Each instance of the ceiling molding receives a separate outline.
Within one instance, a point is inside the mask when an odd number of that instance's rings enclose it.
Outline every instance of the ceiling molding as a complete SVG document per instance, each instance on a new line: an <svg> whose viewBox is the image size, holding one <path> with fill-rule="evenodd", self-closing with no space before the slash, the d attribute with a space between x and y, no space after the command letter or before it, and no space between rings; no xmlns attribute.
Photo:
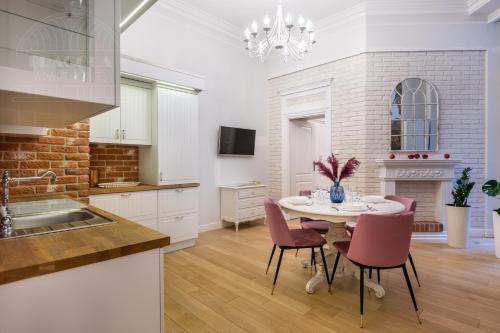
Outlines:
<svg viewBox="0 0 500 333"><path fill-rule="evenodd" d="M414 15L437 14L455 14L460 13L464 14L468 13L468 6L465 0L460 1L454 0L420 0L416 1L404 0L397 1L389 0L369 0L371 1L366 1L367 11L370 15L396 15L403 14Z"/></svg>
<svg viewBox="0 0 500 333"><path fill-rule="evenodd" d="M500 7L493 12L488 15L488 23L491 23L500 22Z"/></svg>
<svg viewBox="0 0 500 333"><path fill-rule="evenodd" d="M320 33L327 30L350 24L361 21L364 21L366 14L366 3L361 3L352 7L338 12L334 14L319 20L316 23L316 31Z"/></svg>
<svg viewBox="0 0 500 333"><path fill-rule="evenodd" d="M214 37L223 37L232 44L237 45L241 47L243 44L242 29L223 19L217 16L213 15L194 6L185 1L179 0L161 0L156 4L154 12L161 16L178 21L189 21L184 23L199 31L203 31L204 30Z"/></svg>
<svg viewBox="0 0 500 333"><path fill-rule="evenodd" d="M486 5L491 1L489 0L467 0L468 11L469 15L471 15Z"/></svg>

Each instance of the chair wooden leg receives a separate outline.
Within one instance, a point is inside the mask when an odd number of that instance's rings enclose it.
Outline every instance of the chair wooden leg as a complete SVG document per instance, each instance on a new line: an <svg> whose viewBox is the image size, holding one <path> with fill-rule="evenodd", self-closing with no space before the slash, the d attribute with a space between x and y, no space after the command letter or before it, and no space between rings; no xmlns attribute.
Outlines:
<svg viewBox="0 0 500 333"><path fill-rule="evenodd" d="M372 268L369 268L369 278L371 281L372 277Z"/></svg>
<svg viewBox="0 0 500 333"><path fill-rule="evenodd" d="M380 275L380 269L377 269L377 282L380 286L380 278L381 280Z"/></svg>
<svg viewBox="0 0 500 333"><path fill-rule="evenodd" d="M321 246L320 249L324 271L327 279L327 282L329 282L329 275L327 266L326 261L325 255L324 253L323 246Z"/></svg>
<svg viewBox="0 0 500 333"><path fill-rule="evenodd" d="M360 266L360 316L361 322L360 327L363 328L364 326L363 318L364 310L364 267Z"/></svg>
<svg viewBox="0 0 500 333"><path fill-rule="evenodd" d="M407 285L409 291L411 296L414 307L417 317L419 324L423 323L421 321L418 308L416 301L416 300L411 283L406 267L406 264L402 266L403 271Z"/></svg>
<svg viewBox="0 0 500 333"><path fill-rule="evenodd" d="M277 266L273 283L272 292L271 290L271 295L273 295L275 287L279 272L281 264L284 251L284 249L282 248L280 248L280 254Z"/></svg>
<svg viewBox="0 0 500 333"><path fill-rule="evenodd" d="M274 255L276 247L276 244L274 244L272 250L268 263L266 270L266 275L267 275L270 265L272 261L272 259Z"/></svg>
<svg viewBox="0 0 500 333"><path fill-rule="evenodd" d="M297 258L299 250L297 247L295 255Z"/></svg>
<svg viewBox="0 0 500 333"><path fill-rule="evenodd" d="M334 267L332 273L331 278L329 282L329 290L328 290L331 294L331 289L334 278L338 264L340 257L340 252L337 252L336 258L335 260Z"/></svg>
<svg viewBox="0 0 500 333"><path fill-rule="evenodd" d="M419 287L421 287L421 284L420 284L418 275L416 269L411 253L410 252L408 257L412 268L417 281Z"/></svg>

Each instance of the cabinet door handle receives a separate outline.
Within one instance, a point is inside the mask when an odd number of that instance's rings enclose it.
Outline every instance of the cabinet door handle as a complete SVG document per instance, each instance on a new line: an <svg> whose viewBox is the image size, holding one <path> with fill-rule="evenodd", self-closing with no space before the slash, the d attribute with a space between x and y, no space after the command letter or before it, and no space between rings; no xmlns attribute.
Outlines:
<svg viewBox="0 0 500 333"><path fill-rule="evenodd" d="M181 193L185 191L182 189L176 189L177 194L178 193Z"/></svg>
<svg viewBox="0 0 500 333"><path fill-rule="evenodd" d="M117 139L121 138L119 136L119 129L116 129L115 134L115 138Z"/></svg>
<svg viewBox="0 0 500 333"><path fill-rule="evenodd" d="M163 181L163 174L164 173L160 172L159 177L160 177L160 181Z"/></svg>
<svg viewBox="0 0 500 333"><path fill-rule="evenodd" d="M184 219L184 216L179 216L175 217L175 219L180 220Z"/></svg>
<svg viewBox="0 0 500 333"><path fill-rule="evenodd" d="M125 197L127 198L131 196L131 194L129 193L123 193L119 196L126 198Z"/></svg>
<svg viewBox="0 0 500 333"><path fill-rule="evenodd" d="M122 137L123 141L125 138L125 134L126 132L124 128L122 131Z"/></svg>

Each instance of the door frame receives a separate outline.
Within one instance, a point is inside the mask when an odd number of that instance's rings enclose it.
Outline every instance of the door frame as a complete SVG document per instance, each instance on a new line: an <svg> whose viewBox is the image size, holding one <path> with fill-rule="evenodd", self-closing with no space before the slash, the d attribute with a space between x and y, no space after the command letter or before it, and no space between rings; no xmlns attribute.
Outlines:
<svg viewBox="0 0 500 333"><path fill-rule="evenodd" d="M280 91L281 99L281 196L285 197L290 195L290 121L298 119L325 116L326 135L332 140L332 79L328 79L294 87ZM330 153L332 145L330 143ZM303 98L303 102L299 101Z"/></svg>

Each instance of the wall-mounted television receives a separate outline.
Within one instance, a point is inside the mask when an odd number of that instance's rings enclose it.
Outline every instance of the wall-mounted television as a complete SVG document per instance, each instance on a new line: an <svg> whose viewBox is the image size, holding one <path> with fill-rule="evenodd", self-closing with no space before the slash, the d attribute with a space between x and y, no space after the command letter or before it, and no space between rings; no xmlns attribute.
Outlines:
<svg viewBox="0 0 500 333"><path fill-rule="evenodd" d="M218 155L237 155L250 156L254 155L255 147L255 142L256 130L250 129L235 128L231 127L220 126L219 133Z"/></svg>

